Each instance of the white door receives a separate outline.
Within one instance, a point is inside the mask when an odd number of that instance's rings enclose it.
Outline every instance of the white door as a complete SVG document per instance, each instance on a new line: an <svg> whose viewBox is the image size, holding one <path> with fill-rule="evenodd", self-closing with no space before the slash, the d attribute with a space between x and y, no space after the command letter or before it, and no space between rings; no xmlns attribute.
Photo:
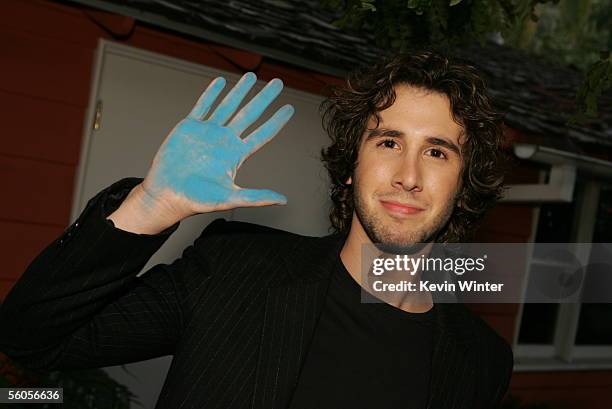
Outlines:
<svg viewBox="0 0 612 409"><path fill-rule="evenodd" d="M84 139L73 209L73 219L80 213L89 198L102 189L124 177L132 176L143 177L159 145L174 125L186 115L210 80L220 75L229 80L225 92L238 80L239 75L102 40L100 44L91 100L88 124ZM326 173L319 159L319 152L329 141L322 129L318 108L322 97L286 87L280 97L264 115L264 120L285 103L291 103L296 109L295 115L277 137L244 163L237 176L237 183L244 187L273 189L287 196L288 205L251 209L243 209L196 216L182 222L180 227L149 262L143 271L160 262L170 262L181 255L182 250L192 242L209 222L219 217L262 224L306 235L324 235L328 233L328 211L330 206ZM106 368L110 374L138 395L145 408L153 408L172 358L164 357L148 361L126 365L134 378L118 367ZM96 107L100 107L99 128L93 129ZM254 94L265 84L260 81L250 95Z"/></svg>

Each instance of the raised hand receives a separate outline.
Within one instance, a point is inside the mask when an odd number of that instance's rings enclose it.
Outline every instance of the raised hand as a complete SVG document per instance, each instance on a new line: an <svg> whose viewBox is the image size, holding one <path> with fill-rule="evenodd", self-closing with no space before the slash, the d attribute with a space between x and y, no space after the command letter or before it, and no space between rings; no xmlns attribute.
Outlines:
<svg viewBox="0 0 612 409"><path fill-rule="evenodd" d="M233 117L239 105L256 82L256 76L252 73L246 73L208 117L211 108L225 86L225 79L220 77L211 82L188 116L176 125L166 138L156 155L151 168L143 183L143 189L151 199L163 201L183 217L193 214L240 207L286 204L285 196L269 190L240 188L234 182L237 170L246 159L274 137L291 117L294 111L292 106L286 104L262 125L242 140L241 134L258 119L283 88L282 80L273 79Z"/></svg>

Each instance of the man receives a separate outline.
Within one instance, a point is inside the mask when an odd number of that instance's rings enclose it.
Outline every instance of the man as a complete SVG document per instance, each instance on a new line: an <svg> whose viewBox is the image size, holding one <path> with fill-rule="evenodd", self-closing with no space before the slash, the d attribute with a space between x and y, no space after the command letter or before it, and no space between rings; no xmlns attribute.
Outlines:
<svg viewBox="0 0 612 409"><path fill-rule="evenodd" d="M472 68L430 51L390 58L353 75L344 89L337 89L324 105L324 119L333 143L322 154L332 182L332 224L337 233L323 238L305 237L247 223L214 221L174 264L155 266L139 278L135 275L177 226L178 222L194 214L245 206L283 204L286 199L275 191L243 189L232 182L241 163L271 139L293 115L291 106L282 107L264 125L242 139L242 135L282 90L282 83L275 79L234 115L256 78L248 72L215 109L211 108L225 85L221 77L211 83L189 115L165 138L145 179L124 179L96 195L71 227L32 262L0 309L0 351L33 368L62 369L110 366L171 354L174 358L158 402L157 408L436 408L497 408L507 388L512 368L512 351L505 341L461 304L438 304L430 297L415 303L405 297L384 303L361 303L361 247L368 244L404 248L423 243L460 241L501 192L501 119L490 107L483 83Z"/></svg>

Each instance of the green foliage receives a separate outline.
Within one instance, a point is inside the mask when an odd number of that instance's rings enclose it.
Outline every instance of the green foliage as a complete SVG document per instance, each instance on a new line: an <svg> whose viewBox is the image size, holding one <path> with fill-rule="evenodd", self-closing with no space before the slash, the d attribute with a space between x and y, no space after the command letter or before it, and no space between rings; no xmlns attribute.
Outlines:
<svg viewBox="0 0 612 409"><path fill-rule="evenodd" d="M543 56L558 64L571 65L585 73L599 61L601 52L612 49L612 0L561 0L557 6L543 5L538 8L539 21L530 42L523 45L526 49Z"/></svg>
<svg viewBox="0 0 612 409"><path fill-rule="evenodd" d="M375 0L362 0L361 3L361 9L363 10L376 11L376 8L373 3L374 3Z"/></svg>
<svg viewBox="0 0 612 409"><path fill-rule="evenodd" d="M63 388L64 403L61 408L68 409L129 409L131 401L142 406L133 393L126 387L118 383L101 369L45 372L34 371L21 367L13 361L3 358L0 354L0 387L44 387ZM10 409L51 409L58 406L57 404L28 404L11 404Z"/></svg>
<svg viewBox="0 0 612 409"><path fill-rule="evenodd" d="M118 383L105 372L101 369L90 369L88 370L52 372L44 377L39 384L50 387L59 387L63 388L64 399L63 408L86 409L129 409L131 400L142 406L135 398L135 395L125 386ZM52 409L54 406L51 404L45 405L40 409Z"/></svg>
<svg viewBox="0 0 612 409"><path fill-rule="evenodd" d="M572 64L585 73L585 79L577 95L577 102L580 109L573 120L580 120L597 114L597 98L610 87L610 56L598 58L599 54L612 49L612 0L385 0L321 0L323 4L342 13L340 19L334 23L344 29L358 32L365 30L372 32L379 47L389 50L404 51L410 47L431 45L443 49L477 41L483 43L494 36L500 36L507 45L525 49L548 57L560 64Z"/></svg>
<svg viewBox="0 0 612 409"><path fill-rule="evenodd" d="M595 63L588 71L586 77L578 91L577 96L577 104L579 108L579 112L571 118L570 122L586 122L589 117L596 117L598 113L597 102L598 98L608 89L612 88L612 59L609 52L602 55L600 60Z"/></svg>
<svg viewBox="0 0 612 409"><path fill-rule="evenodd" d="M612 47L612 0L561 0L557 7L542 6L539 10L539 21L531 42L524 47L529 50L545 57L555 63L574 66L584 73L584 79L576 94L576 104L579 111L570 119L570 123L582 123L598 115L598 98L607 90L611 88L612 64L610 60L610 51Z"/></svg>
<svg viewBox="0 0 612 409"><path fill-rule="evenodd" d="M534 10L537 4L559 0L413 0L397 1L363 0L322 0L323 4L331 8L342 11L342 16L335 24L342 28L356 31L367 28L374 32L378 46L403 50L413 46L433 44L439 46L450 46L473 41L484 42L493 32L501 32L506 37L510 37L525 20L535 16Z"/></svg>

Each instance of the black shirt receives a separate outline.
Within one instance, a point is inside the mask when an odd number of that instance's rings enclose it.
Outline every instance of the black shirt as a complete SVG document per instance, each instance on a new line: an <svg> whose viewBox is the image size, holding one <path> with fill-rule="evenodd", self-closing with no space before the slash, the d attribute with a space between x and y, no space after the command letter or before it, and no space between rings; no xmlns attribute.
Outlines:
<svg viewBox="0 0 612 409"><path fill-rule="evenodd" d="M424 409L428 398L431 357L433 348L432 329L435 307L424 313L409 313L384 302L361 303L361 288L346 269L338 256L337 268L332 274L325 305L311 344L289 409L357 409L362 408L391 409Z"/></svg>

